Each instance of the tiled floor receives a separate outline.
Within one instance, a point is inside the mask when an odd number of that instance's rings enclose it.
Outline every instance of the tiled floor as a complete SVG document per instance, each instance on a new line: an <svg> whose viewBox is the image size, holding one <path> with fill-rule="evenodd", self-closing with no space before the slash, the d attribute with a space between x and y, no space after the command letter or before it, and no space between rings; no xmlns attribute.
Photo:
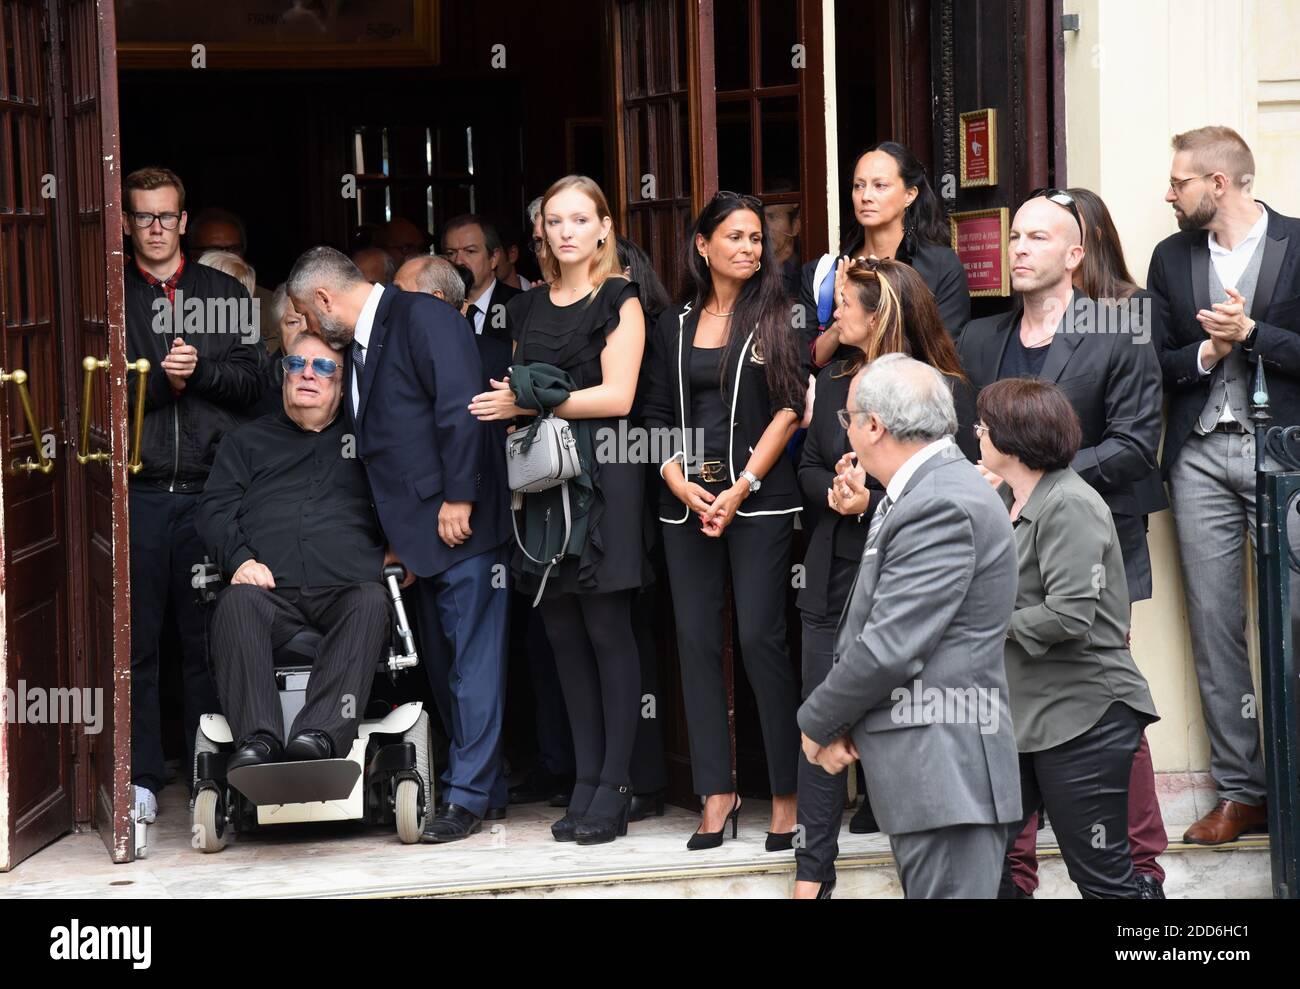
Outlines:
<svg viewBox="0 0 1300 989"><path fill-rule="evenodd" d="M769 806L760 801L747 802L741 815L740 838L711 851L688 852L684 846L699 818L671 806L664 817L631 825L628 836L607 845L588 847L554 842L548 827L562 812L539 804L512 808L508 820L487 825L482 833L452 845L401 845L394 832L344 824L282 826L238 839L217 855L204 855L190 847L189 814L181 787L165 790L158 822L149 828L149 855L128 865L111 865L98 834L69 835L0 877L0 898L115 897L281 897L455 895L521 896L788 896L793 878L793 852L766 853L763 848ZM1247 857L1200 850L1165 856L1171 896L1267 896L1267 843L1253 838L1241 846ZM842 829L838 896L887 897L900 895L884 835L853 836ZM1043 885L1039 896L1075 896L1048 832L1040 834Z"/></svg>

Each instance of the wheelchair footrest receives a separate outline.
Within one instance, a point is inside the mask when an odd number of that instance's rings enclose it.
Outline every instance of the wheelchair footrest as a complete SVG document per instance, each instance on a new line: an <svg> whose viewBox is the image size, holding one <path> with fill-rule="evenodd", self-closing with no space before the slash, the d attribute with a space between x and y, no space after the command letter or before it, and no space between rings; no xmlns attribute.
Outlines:
<svg viewBox="0 0 1300 989"><path fill-rule="evenodd" d="M349 759L330 759L275 763L241 767L228 772L228 783L236 789L255 805L271 805L343 800L350 795L361 773L361 766Z"/></svg>

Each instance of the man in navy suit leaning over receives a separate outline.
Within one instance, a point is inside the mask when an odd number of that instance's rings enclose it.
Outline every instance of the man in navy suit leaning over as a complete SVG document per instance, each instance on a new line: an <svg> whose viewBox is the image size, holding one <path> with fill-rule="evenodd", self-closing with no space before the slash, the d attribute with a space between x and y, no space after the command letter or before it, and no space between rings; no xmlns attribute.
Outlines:
<svg viewBox="0 0 1300 989"><path fill-rule="evenodd" d="M489 810L507 806L507 792L501 768L508 592L494 567L505 562L504 545L508 532L504 453L498 433L469 414L468 403L481 387L482 367L474 337L462 315L439 299L367 282L349 258L330 247L315 247L300 256L289 275L288 293L310 329L347 353L344 404L391 551L416 578L414 598L423 659L444 724L452 740L443 803L436 814L428 809L422 840L438 843L458 840L476 832Z"/></svg>

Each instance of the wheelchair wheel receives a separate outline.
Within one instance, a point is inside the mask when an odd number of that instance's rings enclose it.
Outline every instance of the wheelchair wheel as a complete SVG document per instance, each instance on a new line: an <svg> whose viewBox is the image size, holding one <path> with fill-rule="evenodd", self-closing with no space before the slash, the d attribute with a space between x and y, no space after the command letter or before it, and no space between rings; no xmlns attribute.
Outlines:
<svg viewBox="0 0 1300 989"><path fill-rule="evenodd" d="M415 750L415 768L422 782L418 786L414 780L399 781L395 795L394 808L399 838L405 845L417 842L423 826L424 814L432 813L434 792L432 770L429 719L427 712L421 711L415 723L403 736L403 741L412 743Z"/></svg>
<svg viewBox="0 0 1300 989"><path fill-rule="evenodd" d="M218 791L211 788L205 788L198 793L195 799L192 821L192 845L204 853L213 853L221 851L227 844L225 816Z"/></svg>
<svg viewBox="0 0 1300 989"><path fill-rule="evenodd" d="M198 782L198 756L204 752L215 752L220 751L220 745L207 737L199 727L196 732L194 751L194 762L191 768L192 774L191 790L196 789Z"/></svg>

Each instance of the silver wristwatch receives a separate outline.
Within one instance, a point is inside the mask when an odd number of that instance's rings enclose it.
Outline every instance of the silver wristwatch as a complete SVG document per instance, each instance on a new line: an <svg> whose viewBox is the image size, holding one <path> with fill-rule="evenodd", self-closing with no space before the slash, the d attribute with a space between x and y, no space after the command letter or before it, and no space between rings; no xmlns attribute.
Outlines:
<svg viewBox="0 0 1300 989"><path fill-rule="evenodd" d="M757 493L761 486L761 482L757 476L747 469L741 471L739 476L748 481L750 493Z"/></svg>

